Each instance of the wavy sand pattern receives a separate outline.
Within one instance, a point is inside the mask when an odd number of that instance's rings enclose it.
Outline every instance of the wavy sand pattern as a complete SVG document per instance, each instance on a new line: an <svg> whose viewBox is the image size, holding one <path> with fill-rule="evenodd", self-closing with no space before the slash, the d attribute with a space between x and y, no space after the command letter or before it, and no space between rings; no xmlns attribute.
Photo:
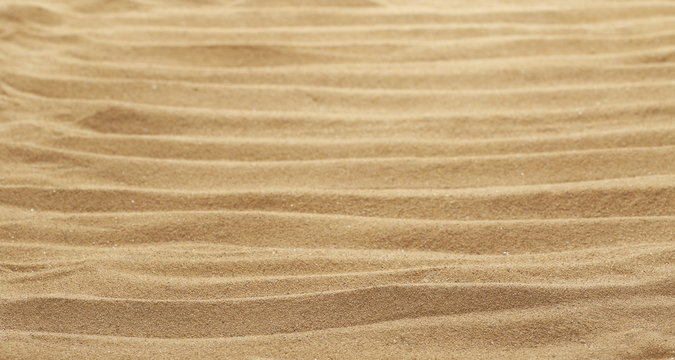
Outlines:
<svg viewBox="0 0 675 360"><path fill-rule="evenodd" d="M34 1L0 0L0 359L144 358L319 359L410 358L675 359L675 5L672 1L228 0L94 0Z"/></svg>

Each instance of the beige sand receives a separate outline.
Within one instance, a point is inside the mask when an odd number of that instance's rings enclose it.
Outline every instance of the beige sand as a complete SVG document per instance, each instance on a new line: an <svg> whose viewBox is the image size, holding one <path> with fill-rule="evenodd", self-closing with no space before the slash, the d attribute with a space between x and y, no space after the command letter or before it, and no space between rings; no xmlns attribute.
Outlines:
<svg viewBox="0 0 675 360"><path fill-rule="evenodd" d="M671 1L218 0L2 0L0 4L0 359L170 358L277 359L675 359L675 3Z"/></svg>

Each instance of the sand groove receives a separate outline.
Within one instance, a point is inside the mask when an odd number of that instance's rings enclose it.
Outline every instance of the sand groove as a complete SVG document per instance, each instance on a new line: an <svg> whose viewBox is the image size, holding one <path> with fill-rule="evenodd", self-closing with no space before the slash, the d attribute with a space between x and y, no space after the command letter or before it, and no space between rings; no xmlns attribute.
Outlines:
<svg viewBox="0 0 675 360"><path fill-rule="evenodd" d="M568 1L246 0L5 1L0 1L0 359L145 358L320 359L453 358L673 359L675 352L675 5L668 1Z"/></svg>

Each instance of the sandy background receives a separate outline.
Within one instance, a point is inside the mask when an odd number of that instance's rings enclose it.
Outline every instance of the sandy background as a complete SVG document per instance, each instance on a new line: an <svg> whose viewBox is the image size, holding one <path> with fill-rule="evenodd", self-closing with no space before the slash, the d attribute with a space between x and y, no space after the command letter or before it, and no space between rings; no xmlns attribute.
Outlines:
<svg viewBox="0 0 675 360"><path fill-rule="evenodd" d="M600 1L208 0L32 1L2 0L0 4L0 359L148 358L307 359L510 359L675 359L675 1Z"/></svg>

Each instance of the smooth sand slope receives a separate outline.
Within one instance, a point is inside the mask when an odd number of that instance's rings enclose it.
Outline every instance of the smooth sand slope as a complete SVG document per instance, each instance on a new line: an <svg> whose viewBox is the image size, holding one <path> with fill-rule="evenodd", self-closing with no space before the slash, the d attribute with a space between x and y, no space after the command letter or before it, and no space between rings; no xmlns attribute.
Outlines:
<svg viewBox="0 0 675 360"><path fill-rule="evenodd" d="M0 0L0 359L208 359L675 359L675 1L228 0Z"/></svg>

